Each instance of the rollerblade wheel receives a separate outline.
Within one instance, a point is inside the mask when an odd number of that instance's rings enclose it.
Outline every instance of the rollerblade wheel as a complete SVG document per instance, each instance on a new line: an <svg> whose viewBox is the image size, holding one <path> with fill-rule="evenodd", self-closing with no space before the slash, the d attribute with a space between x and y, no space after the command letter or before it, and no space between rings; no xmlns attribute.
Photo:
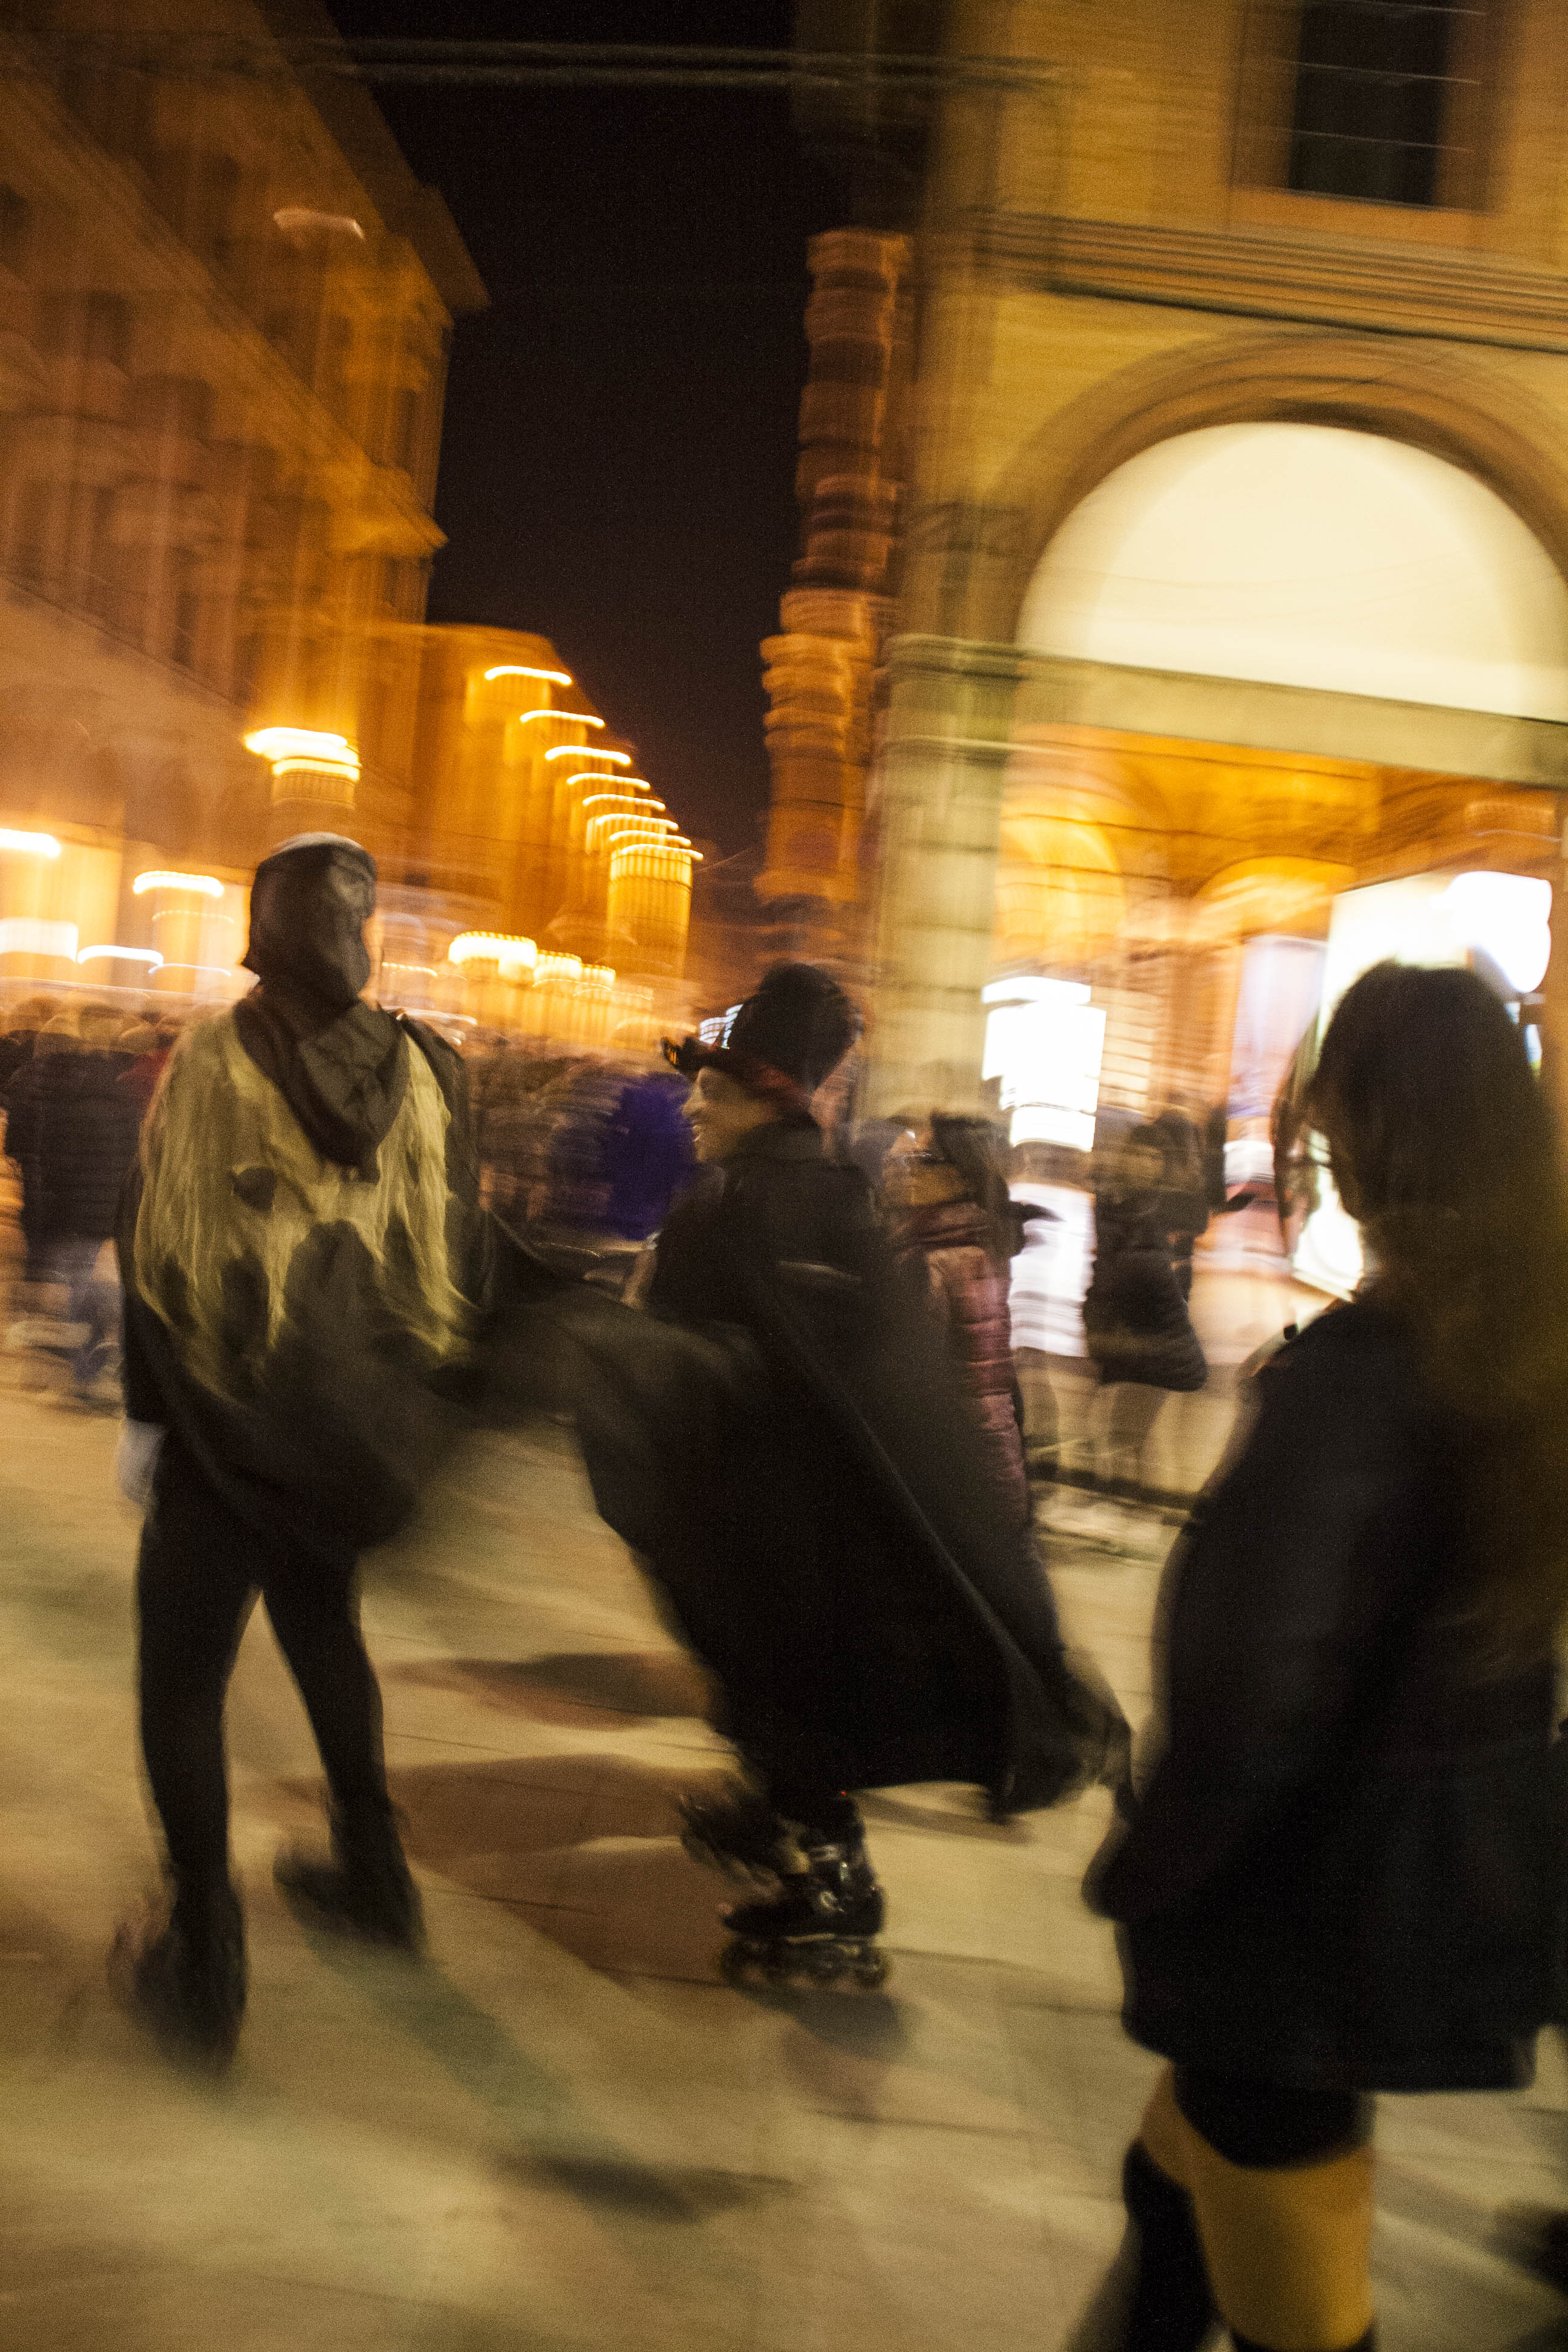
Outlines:
<svg viewBox="0 0 1568 2352"><path fill-rule="evenodd" d="M869 1990L879 1990L885 1984L889 1972L889 1964L886 1954L873 1949L861 1955L854 1968L855 1981L861 1988Z"/></svg>

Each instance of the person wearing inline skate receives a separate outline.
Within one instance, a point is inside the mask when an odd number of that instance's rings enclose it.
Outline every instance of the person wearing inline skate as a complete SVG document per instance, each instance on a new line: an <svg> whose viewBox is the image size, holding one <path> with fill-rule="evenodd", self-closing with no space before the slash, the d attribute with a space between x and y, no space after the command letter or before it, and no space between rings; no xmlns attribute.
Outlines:
<svg viewBox="0 0 1568 2352"><path fill-rule="evenodd" d="M883 1899L868 1855L854 1791L932 1780L978 1784L999 1813L1050 1802L1117 1766L1126 1732L1109 1694L1088 1686L1066 1663L1049 1588L1020 1513L994 1471L984 1423L924 1294L899 1269L864 1173L828 1159L811 1098L847 1054L859 1025L850 1003L826 972L796 962L776 966L738 1010L725 1043L666 1047L673 1065L695 1081L688 1110L703 1171L663 1226L643 1315L601 1299L578 1309L577 1418L600 1510L644 1558L680 1631L722 1691L717 1721L745 1766L745 1779L681 1804L687 1848L732 1876L761 1883L760 1898L729 1913L729 1968L880 1982Z"/></svg>

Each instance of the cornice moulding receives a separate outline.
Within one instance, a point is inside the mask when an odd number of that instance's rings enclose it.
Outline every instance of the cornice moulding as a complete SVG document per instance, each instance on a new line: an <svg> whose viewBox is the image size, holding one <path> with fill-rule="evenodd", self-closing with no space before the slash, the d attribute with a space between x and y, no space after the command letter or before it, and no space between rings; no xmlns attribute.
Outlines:
<svg viewBox="0 0 1568 2352"><path fill-rule="evenodd" d="M1449 248L1395 247L1372 240L1306 238L1282 233L1149 226L1005 213L989 214L973 223L973 256L1045 290L1126 300L1553 352L1568 352L1568 276Z"/></svg>

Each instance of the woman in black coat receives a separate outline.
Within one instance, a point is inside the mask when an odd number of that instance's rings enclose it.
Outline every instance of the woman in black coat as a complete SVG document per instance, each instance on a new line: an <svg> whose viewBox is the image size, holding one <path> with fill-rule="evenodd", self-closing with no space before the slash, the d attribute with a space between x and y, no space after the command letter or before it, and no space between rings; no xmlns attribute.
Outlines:
<svg viewBox="0 0 1568 2352"><path fill-rule="evenodd" d="M1103 1170L1095 1200L1096 1255L1082 1312L1088 1352L1102 1384L1095 1416L1097 1465L1107 1483L1159 1484L1150 1475L1153 1431L1167 1394L1192 1392L1205 1385L1207 1368L1170 1249L1173 1211L1162 1135L1156 1125L1136 1127L1114 1150Z"/></svg>
<svg viewBox="0 0 1568 2352"><path fill-rule="evenodd" d="M1131 2227L1121 2271L1126 2301L1100 2345L1195 2352L1218 2314L1239 2347L1337 2352L1375 2342L1368 2271L1372 2209L1371 2095L1378 2091L1510 2089L1530 2080L1536 2029L1560 2009L1563 1881L1553 1717L1553 1640L1568 1593L1568 1229L1549 1116L1501 1003L1468 973L1380 966L1352 987L1331 1024L1308 1102L1346 1209L1360 1221L1372 1271L1353 1302L1327 1311L1260 1374L1251 1432L1201 1503L1168 1570L1159 1636L1163 1722L1156 1756L1089 1874L1090 1902L1119 1923L1128 2031L1170 2060L1123 2169Z"/></svg>

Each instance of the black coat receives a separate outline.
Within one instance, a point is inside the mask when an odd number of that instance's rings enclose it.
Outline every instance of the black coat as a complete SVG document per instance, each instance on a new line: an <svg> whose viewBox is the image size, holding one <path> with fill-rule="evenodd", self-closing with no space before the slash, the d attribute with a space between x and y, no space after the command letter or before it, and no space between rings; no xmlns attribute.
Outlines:
<svg viewBox="0 0 1568 2352"><path fill-rule="evenodd" d="M136 1152L142 1104L121 1080L129 1066L126 1057L111 1053L55 1052L35 1056L18 1069L8 1092L5 1149L23 1172L26 1230L31 1242L107 1238L115 1233L121 1190Z"/></svg>
<svg viewBox="0 0 1568 2352"><path fill-rule="evenodd" d="M1120 1923L1129 2032L1174 2060L1274 2082L1403 2090L1505 2087L1528 2079L1533 2033L1558 2008L1563 1881L1552 1660L1544 1655L1494 1681L1477 1680L1449 1600L1463 1558L1461 1471L1456 1448L1421 1384L1409 1342L1385 1309L1364 1300L1325 1313L1264 1370L1250 1437L1203 1500L1167 1570L1160 1632L1163 1750L1089 1873L1090 1903Z"/></svg>
<svg viewBox="0 0 1568 2352"><path fill-rule="evenodd" d="M1050 1590L1015 1504L994 1478L975 1407L962 1389L925 1295L898 1270L861 1171L828 1161L816 1127L806 1121L757 1129L723 1171L710 1171L672 1211L659 1241L648 1314L583 1301L576 1393L585 1460L603 1514L644 1555L684 1635L724 1687L724 1729L754 1762L779 1774L826 1773L847 1789L948 1780L981 1784L1011 1809L1051 1801L1102 1765L1121 1727L1111 1701L1088 1691L1065 1664Z"/></svg>
<svg viewBox="0 0 1568 2352"><path fill-rule="evenodd" d="M1088 1350L1103 1383L1137 1382L1173 1391L1194 1391L1205 1386L1208 1369L1189 1317L1181 1279L1173 1265L1168 1235L1176 1223L1176 1203L1164 1192L1117 1206L1101 1198L1096 1204L1096 1258L1082 1312Z"/></svg>

